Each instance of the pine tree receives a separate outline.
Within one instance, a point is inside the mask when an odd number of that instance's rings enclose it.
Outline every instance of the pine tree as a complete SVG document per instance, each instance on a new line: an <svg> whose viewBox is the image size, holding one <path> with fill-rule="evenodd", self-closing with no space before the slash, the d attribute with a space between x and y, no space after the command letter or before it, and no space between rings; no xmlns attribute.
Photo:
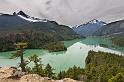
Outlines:
<svg viewBox="0 0 124 82"><path fill-rule="evenodd" d="M35 64L31 71L31 73L34 73L39 75L44 76L43 63L42 65L41 58L37 58L39 57L36 55L32 55L34 56L29 57L30 62L33 62Z"/></svg>
<svg viewBox="0 0 124 82"><path fill-rule="evenodd" d="M47 65L44 70L45 72L45 76L50 78L54 77L55 72L54 74L53 71L54 69L50 66L52 65L48 64Z"/></svg>
<svg viewBox="0 0 124 82"><path fill-rule="evenodd" d="M11 54L13 54L14 55L10 58L12 58L20 57L21 62L20 60L20 65L19 65L21 68L22 72L26 72L26 68L25 68L28 63L29 62L25 61L23 56L24 54L25 48L27 48L27 43L17 43L19 44L15 44L16 48L16 52Z"/></svg>

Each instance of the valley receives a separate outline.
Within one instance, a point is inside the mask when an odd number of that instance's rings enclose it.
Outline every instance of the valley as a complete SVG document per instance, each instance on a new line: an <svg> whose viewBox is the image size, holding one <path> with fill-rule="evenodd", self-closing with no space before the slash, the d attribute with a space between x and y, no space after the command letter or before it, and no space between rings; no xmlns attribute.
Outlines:
<svg viewBox="0 0 124 82"><path fill-rule="evenodd" d="M61 25L54 21L32 17L26 14L22 11L17 12L19 13L14 12L13 14L1 14L0 17L0 63L1 61L0 67L14 67L23 72L20 73L24 72L28 74L38 74L40 79L40 77L47 77L51 79L55 79L60 80L60 79L69 78L81 81L88 82L118 82L117 79L122 78L118 80L121 82L124 82L123 78L124 76L124 71L123 73L124 66L123 62L124 58L124 20L117 21L110 23L106 23L100 20L95 19L83 24L72 27L71 26ZM15 56L14 60L11 56ZM1 75L4 72L0 72ZM20 60L21 58L21 62L19 62Z"/></svg>

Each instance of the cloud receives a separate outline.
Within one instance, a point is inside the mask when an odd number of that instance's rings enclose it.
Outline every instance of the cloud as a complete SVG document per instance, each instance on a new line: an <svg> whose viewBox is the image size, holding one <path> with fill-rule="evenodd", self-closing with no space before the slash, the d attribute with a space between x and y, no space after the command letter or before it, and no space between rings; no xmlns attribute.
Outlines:
<svg viewBox="0 0 124 82"><path fill-rule="evenodd" d="M72 26L84 23L93 19L98 19L103 20L107 22L109 22L122 19L124 18L124 0L0 0L0 13L11 13L15 11L18 12L16 11L22 10L28 14L32 16L34 16L42 18L46 18L52 20L54 20L62 24L64 24Z"/></svg>

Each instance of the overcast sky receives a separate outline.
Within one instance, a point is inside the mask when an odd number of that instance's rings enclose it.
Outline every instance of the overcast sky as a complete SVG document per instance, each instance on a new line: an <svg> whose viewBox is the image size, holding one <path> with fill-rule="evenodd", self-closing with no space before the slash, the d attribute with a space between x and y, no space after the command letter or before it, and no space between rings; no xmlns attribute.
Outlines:
<svg viewBox="0 0 124 82"><path fill-rule="evenodd" d="M93 19L98 19L103 20L107 22L109 22L117 20L124 19L124 0L0 0L0 13L11 13L15 11L17 12L21 10L22 10L26 13L32 16L43 18L47 18L48 19L57 21L59 23L68 25L72 26L84 23Z"/></svg>

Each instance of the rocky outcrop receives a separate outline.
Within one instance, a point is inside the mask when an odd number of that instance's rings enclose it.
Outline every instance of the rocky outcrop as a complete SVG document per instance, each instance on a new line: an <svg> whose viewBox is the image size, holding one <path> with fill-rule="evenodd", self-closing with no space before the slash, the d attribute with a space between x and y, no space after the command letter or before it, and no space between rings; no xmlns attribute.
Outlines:
<svg viewBox="0 0 124 82"><path fill-rule="evenodd" d="M11 79L14 78L16 75L15 74L17 70L16 68L10 67L6 67L4 68L0 68L0 82L17 82L17 80L15 79Z"/></svg>
<svg viewBox="0 0 124 82"><path fill-rule="evenodd" d="M10 67L6 67L4 68L0 68L0 79L5 79L9 78L14 77L17 70L16 68Z"/></svg>
<svg viewBox="0 0 124 82"><path fill-rule="evenodd" d="M20 71L17 71L17 69L13 67L6 67L4 68L0 68L0 82L78 82L78 81L68 78L66 78L62 80L54 80L47 77L42 77L36 74L29 74L25 75L25 73L20 73ZM20 75L22 76L19 76Z"/></svg>

